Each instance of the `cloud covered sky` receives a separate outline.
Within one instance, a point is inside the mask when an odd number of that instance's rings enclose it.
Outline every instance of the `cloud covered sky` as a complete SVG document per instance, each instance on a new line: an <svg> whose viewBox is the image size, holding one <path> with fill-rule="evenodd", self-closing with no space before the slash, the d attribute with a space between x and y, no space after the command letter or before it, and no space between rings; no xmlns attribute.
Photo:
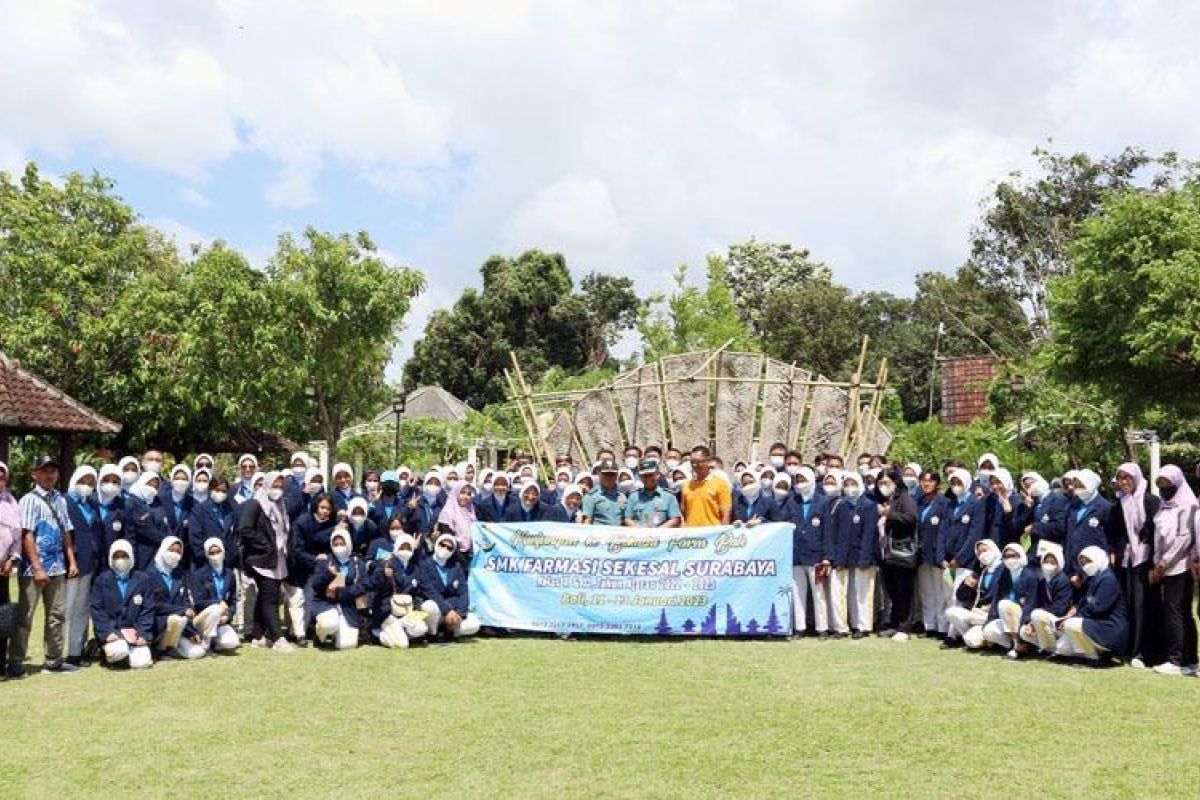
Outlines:
<svg viewBox="0 0 1200 800"><path fill-rule="evenodd" d="M430 310L451 304L487 256L538 247L563 251L577 276L593 269L632 275L643 292L664 289L676 264L687 262L699 273L705 254L752 236L806 246L847 285L908 293L915 272L953 268L963 260L970 227L990 184L1016 168L1030 168L1029 150L1051 138L1057 148L1107 154L1129 144L1199 156L1200 4L1087 2L506 2L100 2L0 0L0 170L35 159L50 173L97 169L118 181L118 191L149 221L186 243L222 237L261 264L282 231L367 229L392 260L424 269L430 286L415 306L404 339L417 337ZM389 372L395 378L410 346L406 340Z"/></svg>

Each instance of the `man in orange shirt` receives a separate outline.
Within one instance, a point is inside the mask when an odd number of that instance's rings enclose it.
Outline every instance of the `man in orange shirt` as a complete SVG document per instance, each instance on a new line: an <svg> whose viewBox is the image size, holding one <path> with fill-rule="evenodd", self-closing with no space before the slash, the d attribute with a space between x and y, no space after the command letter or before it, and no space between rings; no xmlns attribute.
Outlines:
<svg viewBox="0 0 1200 800"><path fill-rule="evenodd" d="M712 454L708 447L701 445L693 448L689 457L694 477L684 485L682 493L682 512L685 526L709 526L730 524L732 507L732 497L731 488L727 481L716 475L711 474Z"/></svg>

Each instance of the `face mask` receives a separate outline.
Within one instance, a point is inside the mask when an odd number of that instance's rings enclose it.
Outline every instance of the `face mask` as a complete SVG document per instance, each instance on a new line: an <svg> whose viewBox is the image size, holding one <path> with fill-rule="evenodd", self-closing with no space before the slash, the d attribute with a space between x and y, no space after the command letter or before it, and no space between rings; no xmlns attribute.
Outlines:
<svg viewBox="0 0 1200 800"><path fill-rule="evenodd" d="M181 554L169 550L162 554L162 561L168 568L173 570L179 565L181 558Z"/></svg>
<svg viewBox="0 0 1200 800"><path fill-rule="evenodd" d="M1042 563L1042 573L1047 581L1051 580L1058 573L1060 568L1057 563L1045 562Z"/></svg>
<svg viewBox="0 0 1200 800"><path fill-rule="evenodd" d="M526 512L531 511L537 506L537 502L535 501L532 502L524 499L521 502L522 507Z"/></svg>
<svg viewBox="0 0 1200 800"><path fill-rule="evenodd" d="M1160 497L1166 501L1171 501L1178 491L1178 487L1171 485L1166 487L1162 487L1159 489Z"/></svg>
<svg viewBox="0 0 1200 800"><path fill-rule="evenodd" d="M121 482L122 487L127 489L133 486L136 482L139 476L138 472L130 470L122 473Z"/></svg>
<svg viewBox="0 0 1200 800"><path fill-rule="evenodd" d="M773 477L768 477L760 479L761 485L766 489L771 489L773 485Z"/></svg>
<svg viewBox="0 0 1200 800"><path fill-rule="evenodd" d="M869 464L861 464L857 466L857 470L860 476L865 476L870 468Z"/></svg>
<svg viewBox="0 0 1200 800"><path fill-rule="evenodd" d="M892 484L887 484L878 486L878 491L881 496L885 498L892 496L895 488Z"/></svg>
<svg viewBox="0 0 1200 800"><path fill-rule="evenodd" d="M312 496L319 494L323 491L323 484L314 482L311 482L306 487L306 493Z"/></svg>
<svg viewBox="0 0 1200 800"><path fill-rule="evenodd" d="M774 495L777 501L778 502L782 502L786 499L788 495L788 491L786 489L782 489L776 488L774 491Z"/></svg>
<svg viewBox="0 0 1200 800"><path fill-rule="evenodd" d="M301 481L304 479L307 469L301 466L302 467L293 467L291 471L293 475L296 479Z"/></svg>
<svg viewBox="0 0 1200 800"><path fill-rule="evenodd" d="M861 496L863 489L859 486L855 485L851 485L843 488L843 495L849 499L855 499Z"/></svg>
<svg viewBox="0 0 1200 800"><path fill-rule="evenodd" d="M398 527L396 528L389 528L389 534L390 538L394 541L403 533L403 529Z"/></svg>
<svg viewBox="0 0 1200 800"><path fill-rule="evenodd" d="M785 460L783 456L770 456L769 462L774 469L779 469L784 466Z"/></svg>
<svg viewBox="0 0 1200 800"><path fill-rule="evenodd" d="M211 496L211 500L215 503L219 505L224 503L227 498L227 493L223 491L217 491L212 492Z"/></svg>
<svg viewBox="0 0 1200 800"><path fill-rule="evenodd" d="M835 483L825 483L824 486L826 493L830 495L834 495L838 494L840 490Z"/></svg>
<svg viewBox="0 0 1200 800"><path fill-rule="evenodd" d="M801 466L796 464L786 466L786 471L790 476L794 477L800 473Z"/></svg>
<svg viewBox="0 0 1200 800"><path fill-rule="evenodd" d="M427 502L431 503L435 502L439 495L440 491L439 487L433 486L434 487L426 486L423 491L423 496Z"/></svg>
<svg viewBox="0 0 1200 800"><path fill-rule="evenodd" d="M569 485L569 481L565 480L558 480L557 484L559 491L563 490Z"/></svg>
<svg viewBox="0 0 1200 800"><path fill-rule="evenodd" d="M904 476L903 481L905 486L910 489L915 488L918 484L918 478L913 476Z"/></svg>
<svg viewBox="0 0 1200 800"><path fill-rule="evenodd" d="M453 553L453 550L444 546L440 545L436 547L434 557L440 565L445 565Z"/></svg>
<svg viewBox="0 0 1200 800"><path fill-rule="evenodd" d="M828 470L824 465L820 465L815 468L815 474L819 477L823 477L827 474Z"/></svg>
<svg viewBox="0 0 1200 800"><path fill-rule="evenodd" d="M1044 484L1036 483L1030 486L1029 492L1030 496L1038 500L1042 499L1045 494Z"/></svg>
<svg viewBox="0 0 1200 800"><path fill-rule="evenodd" d="M757 499L761 490L761 484L757 483L752 483L741 487L741 493L751 503Z"/></svg>
<svg viewBox="0 0 1200 800"><path fill-rule="evenodd" d="M175 494L182 495L186 493L190 485L188 480L178 479L172 481L172 489Z"/></svg>
<svg viewBox="0 0 1200 800"><path fill-rule="evenodd" d="M493 496L498 500L504 500L507 495L507 489L504 487L495 487L493 491Z"/></svg>
<svg viewBox="0 0 1200 800"><path fill-rule="evenodd" d="M379 486L379 481L366 481L365 484L367 491L372 492L378 490Z"/></svg>
<svg viewBox="0 0 1200 800"><path fill-rule="evenodd" d="M961 498L966 492L966 487L958 484L952 484L951 489L952 493L957 497Z"/></svg>
<svg viewBox="0 0 1200 800"><path fill-rule="evenodd" d="M143 470L155 474L160 474L163 464L159 461L148 461L143 463Z"/></svg>
<svg viewBox="0 0 1200 800"><path fill-rule="evenodd" d="M209 482L201 482L193 485L193 493L202 496L206 496L208 492L209 486Z"/></svg>
<svg viewBox="0 0 1200 800"><path fill-rule="evenodd" d="M677 459L669 459L666 461L666 465L669 470L674 470L680 466L680 461Z"/></svg>
<svg viewBox="0 0 1200 800"><path fill-rule="evenodd" d="M75 485L73 489L76 495L81 499L87 499L93 494L94 488L86 484L81 483Z"/></svg>
<svg viewBox="0 0 1200 800"><path fill-rule="evenodd" d="M365 517L358 515L354 515L350 517L351 523L355 530L361 529L365 523Z"/></svg>
<svg viewBox="0 0 1200 800"><path fill-rule="evenodd" d="M411 559L413 554L412 549L403 549L396 553L397 557L403 565L407 566Z"/></svg>
<svg viewBox="0 0 1200 800"><path fill-rule="evenodd" d="M282 498L283 494L283 490L279 488L271 488L267 493L268 499L272 502L278 502Z"/></svg>
<svg viewBox="0 0 1200 800"><path fill-rule="evenodd" d="M398 485L401 490L408 488L409 483L408 479L404 478L400 478L398 481Z"/></svg>
<svg viewBox="0 0 1200 800"><path fill-rule="evenodd" d="M797 495L806 500L810 499L814 493L815 489L814 485L810 482L806 481L795 485L795 491Z"/></svg>
<svg viewBox="0 0 1200 800"><path fill-rule="evenodd" d="M617 488L622 492L626 494L632 493L636 489L635 482L626 480L628 481L620 481Z"/></svg>
<svg viewBox="0 0 1200 800"><path fill-rule="evenodd" d="M153 487L149 485L144 485L138 491L138 495L146 504L151 504L157 495L157 490Z"/></svg>
<svg viewBox="0 0 1200 800"><path fill-rule="evenodd" d="M1015 575L1020 571L1023 566L1019 558L1004 558L1004 564L1011 574Z"/></svg>
<svg viewBox="0 0 1200 800"><path fill-rule="evenodd" d="M988 568L996 559L997 555L993 550L986 550L977 556L981 565Z"/></svg>
<svg viewBox="0 0 1200 800"><path fill-rule="evenodd" d="M123 576L127 575L133 569L133 560L128 557L120 557L112 560L111 564L112 568L118 575Z"/></svg>
<svg viewBox="0 0 1200 800"><path fill-rule="evenodd" d="M109 482L101 484L99 488L99 495L102 501L109 502L119 494L120 490L120 485Z"/></svg>
<svg viewBox="0 0 1200 800"><path fill-rule="evenodd" d="M345 563L348 559L350 555L350 547L345 544L332 546L332 551L336 559L340 562Z"/></svg>
<svg viewBox="0 0 1200 800"><path fill-rule="evenodd" d="M1094 576L1101 570L1101 563L1090 561L1080 566L1084 572L1089 578Z"/></svg>
<svg viewBox="0 0 1200 800"><path fill-rule="evenodd" d="M1074 496L1085 503L1091 500L1095 493L1084 486L1075 486L1072 491Z"/></svg>
<svg viewBox="0 0 1200 800"><path fill-rule="evenodd" d="M216 555L208 555L207 559L210 566L213 571L219 573L223 571L224 565L224 553Z"/></svg>
<svg viewBox="0 0 1200 800"><path fill-rule="evenodd" d="M635 469L638 464L638 457L628 456L624 460L624 464L627 468L631 469Z"/></svg>

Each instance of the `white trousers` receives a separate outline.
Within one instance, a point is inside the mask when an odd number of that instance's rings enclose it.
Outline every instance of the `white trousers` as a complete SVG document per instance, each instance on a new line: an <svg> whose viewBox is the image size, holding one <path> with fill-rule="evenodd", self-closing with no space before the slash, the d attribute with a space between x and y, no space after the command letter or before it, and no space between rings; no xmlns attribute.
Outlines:
<svg viewBox="0 0 1200 800"><path fill-rule="evenodd" d="M945 579L945 570L937 566L928 566L923 564L918 567L917 577L918 583L918 592L923 624L926 632L945 633L948 629L945 612L953 596L952 588Z"/></svg>
<svg viewBox="0 0 1200 800"><path fill-rule="evenodd" d="M226 652L236 650L240 644L240 639L236 631L228 624L221 623L222 618L228 610L224 603L216 603L209 606L195 616L193 621L205 642L205 646L216 651Z"/></svg>
<svg viewBox="0 0 1200 800"><path fill-rule="evenodd" d="M442 615L436 603L431 600L426 600L420 608L428 614L426 625L431 636L437 634L441 628ZM470 614L463 617L459 629L453 633L456 638L471 636L479 632L480 624L479 619Z"/></svg>
<svg viewBox="0 0 1200 800"><path fill-rule="evenodd" d="M998 618L986 624L983 629L983 635L986 642L1008 649L1012 648L1019 633L1021 612L1021 606L1017 603L1007 599L1000 599L998 603Z"/></svg>
<svg viewBox="0 0 1200 800"><path fill-rule="evenodd" d="M1065 621L1063 629L1059 634L1055 648L1057 654L1063 656L1077 656L1092 660L1099 660L1101 653L1104 649L1088 638L1083 629L1083 619L1079 617L1071 617Z"/></svg>
<svg viewBox="0 0 1200 800"><path fill-rule="evenodd" d="M409 616L401 618L390 614L384 621L380 627L379 640L381 645L390 648L407 648L412 640L425 636L428 631L428 627L426 621L414 619Z"/></svg>
<svg viewBox="0 0 1200 800"><path fill-rule="evenodd" d="M793 629L800 634L807 630L807 604L810 596L812 599L815 630L819 633L829 632L830 592L830 581L818 582L816 578L816 566L797 565L792 567L793 580L792 585Z"/></svg>
<svg viewBox="0 0 1200 800"><path fill-rule="evenodd" d="M332 608L317 615L314 621L315 636L318 641L323 643L332 642L335 648L340 650L357 648L359 632L358 628L349 624L340 608Z"/></svg>
<svg viewBox="0 0 1200 800"><path fill-rule="evenodd" d="M830 617L829 622L833 632L844 635L850 632L847 600L850 578L850 570L843 568L833 568L828 578L830 601Z"/></svg>
<svg viewBox="0 0 1200 800"><path fill-rule="evenodd" d="M1030 624L1032 631L1028 633L1022 631L1021 638L1025 641L1035 646L1041 651L1047 653L1055 652L1057 641L1056 625L1058 618L1044 609L1036 609L1031 613Z"/></svg>
<svg viewBox="0 0 1200 800"><path fill-rule="evenodd" d="M947 609L946 614L948 625L948 637L961 639L972 647L979 647L983 644L982 626L987 620L987 611L982 609L968 609L961 606L955 606ZM980 629L968 638L968 634L976 629Z"/></svg>
<svg viewBox="0 0 1200 800"><path fill-rule="evenodd" d="M877 567L872 566L863 568L851 568L848 592L849 624L856 630L865 633L870 633L873 628L875 604L875 590Z"/></svg>
<svg viewBox="0 0 1200 800"><path fill-rule="evenodd" d="M182 636L188 621L185 616L173 614L169 616L165 630L160 633L155 643L160 650L173 650L178 655L189 660L201 658L207 654L207 648L202 644L198 644Z"/></svg>
<svg viewBox="0 0 1200 800"><path fill-rule="evenodd" d="M253 626L253 611L257 594L257 586L251 573L238 569L235 573L237 592L237 608L233 620L233 626L243 633L248 635Z"/></svg>
<svg viewBox="0 0 1200 800"><path fill-rule="evenodd" d="M81 656L86 639L90 620L90 590L92 579L92 574L82 574L75 578L65 581L64 607L66 655L73 658Z"/></svg>
<svg viewBox="0 0 1200 800"><path fill-rule="evenodd" d="M281 591L286 609L289 622L289 628L293 636L298 640L306 638L307 613L305 588L293 586L283 581L281 585Z"/></svg>
<svg viewBox="0 0 1200 800"><path fill-rule="evenodd" d="M103 649L105 661L114 665L128 660L131 669L144 669L152 666L152 658L149 646L137 646L131 647L128 642L123 639L118 639L104 645Z"/></svg>

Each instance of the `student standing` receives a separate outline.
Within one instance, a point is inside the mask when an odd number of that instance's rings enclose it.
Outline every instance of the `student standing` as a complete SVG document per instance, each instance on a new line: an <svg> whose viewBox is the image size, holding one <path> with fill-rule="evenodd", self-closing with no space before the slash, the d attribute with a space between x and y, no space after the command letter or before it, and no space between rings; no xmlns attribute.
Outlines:
<svg viewBox="0 0 1200 800"><path fill-rule="evenodd" d="M21 517L18 501L9 489L9 473L7 464L0 462L0 606L10 602L10 574L20 566L22 538ZM9 641L8 637L0 637L0 668L7 670Z"/></svg>
<svg viewBox="0 0 1200 800"><path fill-rule="evenodd" d="M1130 624L1129 650L1130 664L1134 669L1161 663L1165 660L1162 650L1162 624L1164 617L1159 589L1150 587L1150 575L1155 566L1156 518L1160 504L1159 498L1147 491L1147 483L1139 466L1131 462L1121 465L1116 472L1115 481L1126 533L1124 550L1116 553L1118 572L1128 605Z"/></svg>
<svg viewBox="0 0 1200 800"><path fill-rule="evenodd" d="M1157 673L1172 675L1195 675L1197 656L1197 631L1190 607L1195 585L1187 567L1193 540L1196 535L1194 528L1197 504L1195 495L1184 479L1182 471L1176 465L1165 465L1156 480L1162 501L1153 521L1154 532L1153 565L1148 577L1151 587L1156 587L1161 600L1166 660L1154 668Z"/></svg>
<svg viewBox="0 0 1200 800"><path fill-rule="evenodd" d="M75 666L81 666L83 649L89 625L90 589L94 574L99 570L103 551L104 530L95 496L97 473L91 466L81 466L72 474L66 499L69 519L72 529L78 575L66 581L64 602L66 653L66 662Z"/></svg>
<svg viewBox="0 0 1200 800"><path fill-rule="evenodd" d="M279 613L282 581L287 577L289 522L283 502L283 490L284 478L281 473L271 472L265 477L264 486L253 499L245 501L239 510L237 530L241 544L244 569L252 576L258 588L255 600L254 633L261 637L252 642L282 652L290 652L295 648L282 636Z"/></svg>

